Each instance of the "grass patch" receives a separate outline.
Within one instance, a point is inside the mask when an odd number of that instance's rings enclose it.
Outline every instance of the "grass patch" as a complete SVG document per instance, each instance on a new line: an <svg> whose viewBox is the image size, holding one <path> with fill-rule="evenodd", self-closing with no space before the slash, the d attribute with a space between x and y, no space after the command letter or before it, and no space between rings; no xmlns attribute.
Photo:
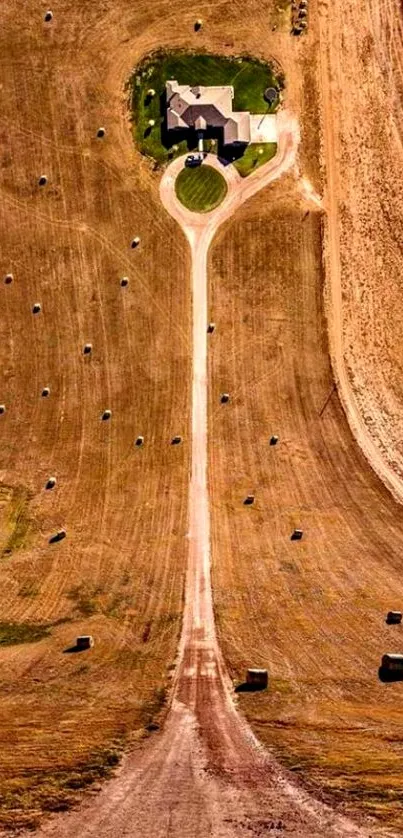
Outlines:
<svg viewBox="0 0 403 838"><path fill-rule="evenodd" d="M14 488L3 485L0 488L0 522L1 526L0 545L0 557L5 557L9 556L16 550L25 546L27 542L32 522L28 512L28 506L30 498L28 491L20 487Z"/></svg>
<svg viewBox="0 0 403 838"><path fill-rule="evenodd" d="M276 1L271 10L270 22L272 29L289 29L291 25L291 4L290 0L276 0Z"/></svg>
<svg viewBox="0 0 403 838"><path fill-rule="evenodd" d="M236 168L242 177L245 177L275 156L277 149L277 143L256 143L248 146L241 157L233 161L233 164Z"/></svg>
<svg viewBox="0 0 403 838"><path fill-rule="evenodd" d="M33 624L0 622L0 646L6 646L36 642L50 635L50 626L42 624Z"/></svg>
<svg viewBox="0 0 403 838"><path fill-rule="evenodd" d="M247 56L229 58L211 54L197 54L182 52L169 52L159 51L146 57L134 72L129 82L130 100L133 122L133 137L142 154L149 156L160 164L197 147L197 133L190 130L180 132L167 132L165 117L166 107L165 84L168 79L175 78L179 84L202 85L232 85L234 89L233 110L247 110L253 113L271 113L277 111L278 101L270 106L264 99L263 95L266 88L272 86L280 90L284 87L284 79L282 73L275 66ZM206 132L207 142L210 137L221 139L220 134L213 130ZM149 89L155 90L155 96L151 98L146 94ZM150 129L148 123L151 118L156 124Z"/></svg>
<svg viewBox="0 0 403 838"><path fill-rule="evenodd" d="M217 170L207 165L201 165L195 168L185 168L181 171L176 179L175 186L176 195L183 205L193 212L206 212L210 211L219 205L224 198L227 192L227 185L225 180Z"/></svg>
<svg viewBox="0 0 403 838"><path fill-rule="evenodd" d="M121 759L122 743L118 743L113 747L97 749L76 765L74 770L41 771L35 774L28 773L17 781L12 779L5 785L1 798L0 826L13 830L25 828L33 829L39 827L41 812L57 812L66 811L78 802L80 793L95 783L110 778Z"/></svg>
<svg viewBox="0 0 403 838"><path fill-rule="evenodd" d="M103 591L103 588L90 589L83 586L71 589L66 596L75 603L75 608L78 613L83 616L88 617L92 616L97 613L104 612L100 604L98 598Z"/></svg>

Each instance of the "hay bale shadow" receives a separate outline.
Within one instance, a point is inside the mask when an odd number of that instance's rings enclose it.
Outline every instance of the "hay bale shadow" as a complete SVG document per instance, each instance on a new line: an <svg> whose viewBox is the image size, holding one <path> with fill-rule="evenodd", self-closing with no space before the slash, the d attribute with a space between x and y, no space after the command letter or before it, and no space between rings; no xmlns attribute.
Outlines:
<svg viewBox="0 0 403 838"><path fill-rule="evenodd" d="M52 544L57 543L63 540L66 536L66 532L63 530L60 531L52 535L49 539L49 544Z"/></svg>
<svg viewBox="0 0 403 838"><path fill-rule="evenodd" d="M76 644L63 650L63 654L70 654L82 652L87 650L80 647Z"/></svg>
<svg viewBox="0 0 403 838"><path fill-rule="evenodd" d="M267 689L267 686L245 682L243 682L235 687L235 693L254 692L259 692Z"/></svg>
<svg viewBox="0 0 403 838"><path fill-rule="evenodd" d="M381 666L378 671L378 675L379 679L382 683L390 683L392 682L403 681L403 671L395 670L390 670L386 668Z"/></svg>

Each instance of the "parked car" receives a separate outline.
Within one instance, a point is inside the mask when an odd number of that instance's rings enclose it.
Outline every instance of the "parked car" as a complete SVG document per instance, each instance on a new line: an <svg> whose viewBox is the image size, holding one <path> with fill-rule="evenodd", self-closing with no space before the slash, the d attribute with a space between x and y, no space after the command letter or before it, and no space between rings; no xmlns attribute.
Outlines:
<svg viewBox="0 0 403 838"><path fill-rule="evenodd" d="M185 164L188 167L196 167L202 164L202 159L203 159L201 155L190 154L186 157Z"/></svg>

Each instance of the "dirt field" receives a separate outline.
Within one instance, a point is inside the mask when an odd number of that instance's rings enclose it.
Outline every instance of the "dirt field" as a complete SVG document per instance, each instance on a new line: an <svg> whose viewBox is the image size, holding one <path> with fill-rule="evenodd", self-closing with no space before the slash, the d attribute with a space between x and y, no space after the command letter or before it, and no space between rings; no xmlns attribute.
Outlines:
<svg viewBox="0 0 403 838"><path fill-rule="evenodd" d="M310 38L298 43L290 37L280 4L250 0L230 4L203 2L197 9L205 24L199 34L193 33L194 10L187 1L55 3L52 26L42 24L43 6L7 0L0 11L1 175L1 273L13 272L14 282L2 285L1 402L7 406L2 422L1 493L1 622L49 624L51 634L38 643L1 648L0 725L0 824L33 822L40 810L62 808L79 787L107 773L125 739L134 739L161 705L179 634L186 552L191 351L189 257L183 236L159 205L158 176L134 151L123 88L136 61L152 48L169 45L249 53L282 61L287 80L287 103L302 120L301 169L319 190L332 165L331 221L340 233L344 344L351 381L372 434L397 471L402 468L399 315L400 264L399 3L343 4L311 1ZM220 236L212 252L211 315L218 325L210 367L210 472L215 604L223 648L233 674L241 677L246 663L268 664L274 677L270 697L241 700L260 737L318 786L402 826L398 805L403 727L399 686L380 686L375 675L382 651L402 649L383 625L384 610L399 604L403 514L373 474L353 441L335 392L319 416L332 387L323 305L321 221L301 203L291 177L248 204ZM63 655L78 633L93 633L97 646L85 656ZM336 139L325 171L319 164L319 101L323 134ZM291 528L301 524L307 537L300 545L288 542ZM235 397L224 413L217 396L225 388ZM48 537L63 526L68 538L50 547ZM243 508L242 496L255 489L255 508ZM270 450L266 441L272 432L280 434L280 446ZM168 446L174 433L184 435L184 446ZM59 481L51 492L43 488L51 473ZM146 438L144 450L132 446L138 433ZM100 124L108 130L104 141L94 138ZM93 343L91 358L83 358L82 345ZM113 411L109 423L99 419L105 407ZM45 189L36 184L42 172L50 179ZM139 249L129 248L134 234L142 237ZM37 300L43 311L35 317L30 311ZM131 280L125 289L118 283L123 274Z"/></svg>

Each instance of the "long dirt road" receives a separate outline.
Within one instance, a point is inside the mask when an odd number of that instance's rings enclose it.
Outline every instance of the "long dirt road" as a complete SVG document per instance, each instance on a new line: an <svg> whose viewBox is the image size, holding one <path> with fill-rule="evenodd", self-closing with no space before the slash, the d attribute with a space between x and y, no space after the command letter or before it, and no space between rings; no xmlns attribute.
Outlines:
<svg viewBox="0 0 403 838"><path fill-rule="evenodd" d="M351 822L313 798L293 784L271 755L260 746L234 705L231 686L216 639L210 576L210 530L207 470L207 257L209 246L219 226L244 200L294 165L299 132L293 119L283 118L277 156L248 181L229 183L228 198L219 209L205 216L185 214L174 196L174 176L178 162L168 169L161 183L161 196L165 206L181 224L190 244L192 257L193 331L192 466L189 499L189 553L184 618L170 711L163 731L125 760L116 777L104 787L98 796L67 816L57 816L45 825L37 836L97 836L101 838L147 835L153 838L165 836L200 838L270 834L306 838L369 836L376 833ZM376 834L393 835L385 830L378 830Z"/></svg>

